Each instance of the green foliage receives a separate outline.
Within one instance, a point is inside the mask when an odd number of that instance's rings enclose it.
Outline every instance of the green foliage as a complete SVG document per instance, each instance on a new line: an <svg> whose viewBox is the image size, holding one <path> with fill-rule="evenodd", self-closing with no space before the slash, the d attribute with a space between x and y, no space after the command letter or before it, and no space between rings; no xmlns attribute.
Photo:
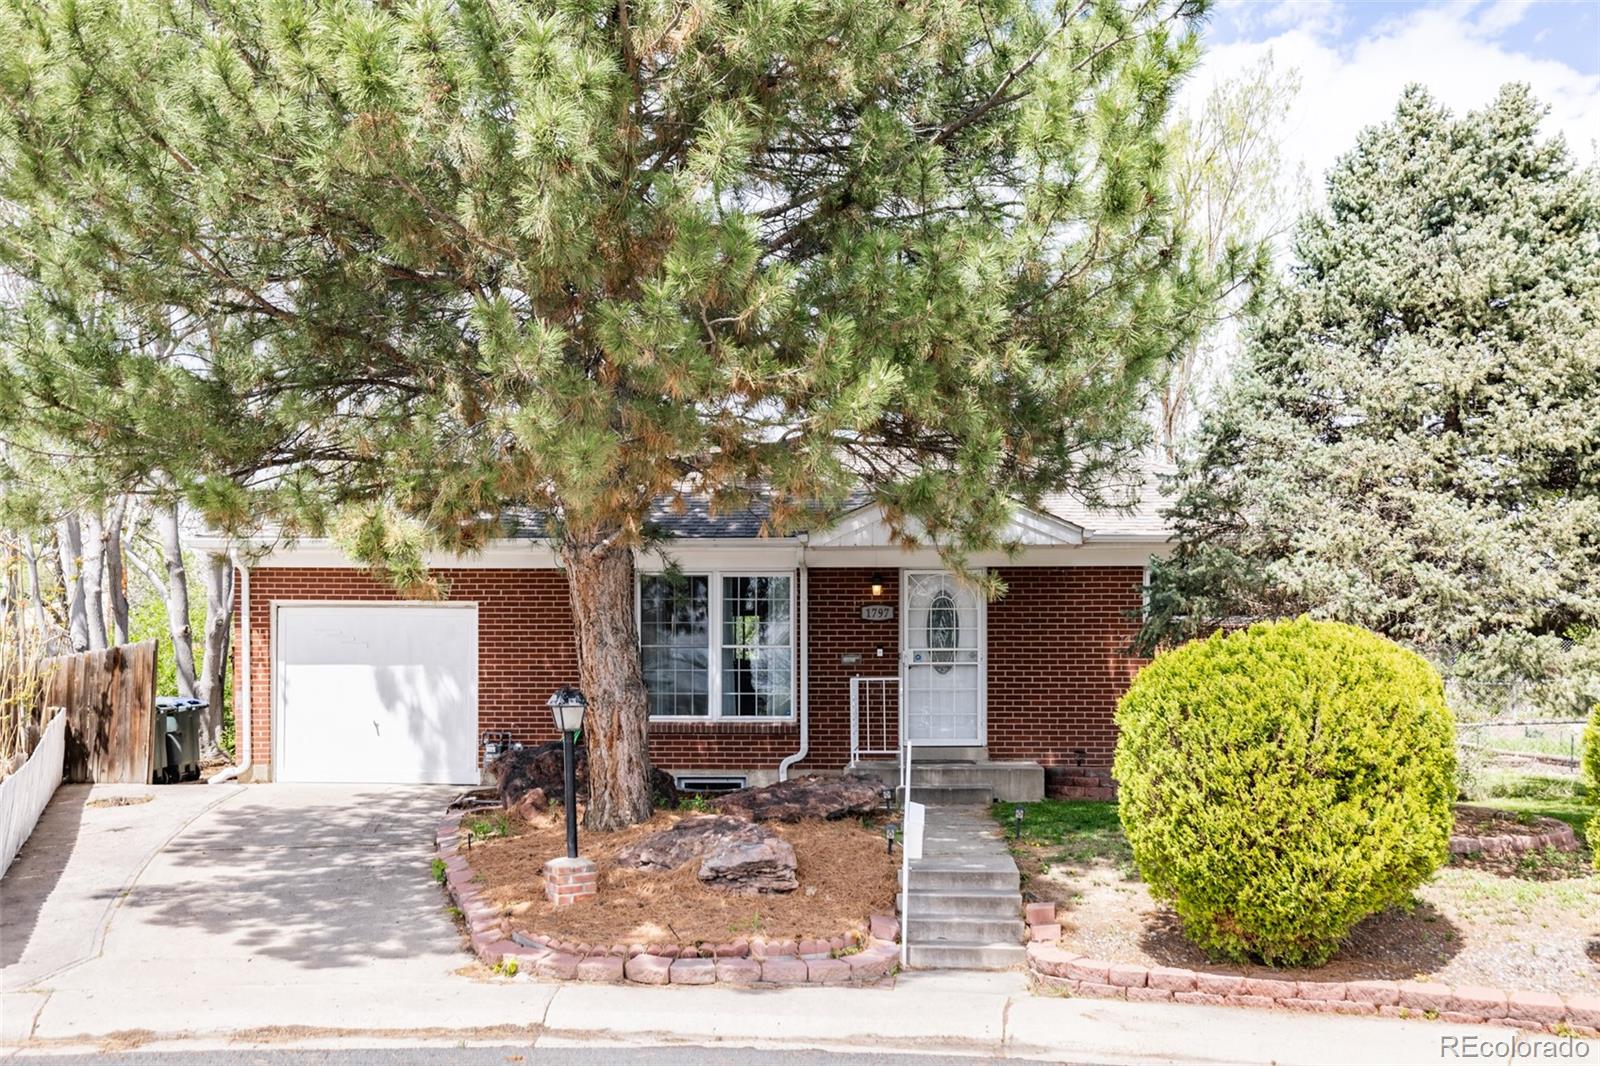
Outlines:
<svg viewBox="0 0 1600 1066"><path fill-rule="evenodd" d="M224 530L277 519L287 534L333 531L400 587L425 587L423 549L480 547L505 505L536 506L583 543L645 543L650 502L691 482L733 506L762 484L780 528L810 522L812 506L840 506L862 477L898 520L912 514L951 552L996 546L1010 498L1071 486L1091 493L1137 457L1151 379L1191 334L1211 289L1173 222L1165 122L1173 93L1197 56L1198 3L1134 0L1057 8L1015 0L964 0L931 6L800 0L728 6L243 1L224 5L6 0L0 137L0 266L21 279L0 367L0 425L49 438L58 456L94 455L99 478L159 478Z"/></svg>
<svg viewBox="0 0 1600 1066"><path fill-rule="evenodd" d="M443 884L446 877L446 864L442 858L436 857L431 860L431 874L436 883Z"/></svg>
<svg viewBox="0 0 1600 1066"><path fill-rule="evenodd" d="M1391 121L1368 130L1327 176L1327 209L1305 215L1295 232L1295 266L1251 328L1245 358L1180 469L1172 518L1180 542L1171 561L1156 564L1143 643L1150 647L1213 631L1222 619L1314 615L1367 626L1452 665L1452 675L1495 682L1528 677L1540 688L1529 700L1567 715L1600 697L1600 461L1600 209L1600 172L1575 166L1563 142L1537 136L1542 110L1522 87L1508 86L1487 108L1457 118L1417 88L1405 92Z"/></svg>
<svg viewBox="0 0 1600 1066"><path fill-rule="evenodd" d="M1113 768L1120 788L1120 814L1136 864L1155 895L1171 902L1191 939L1209 953L1279 965L1314 964L1327 960L1357 921L1403 900L1445 860L1452 822L1454 726L1437 672L1421 657L1358 627L1303 618L1191 643L1162 654L1141 672L1117 709L1120 734Z"/></svg>
<svg viewBox="0 0 1600 1066"><path fill-rule="evenodd" d="M473 843L493 838L507 837L511 835L510 818L502 811L487 816L474 818L467 823L468 840Z"/></svg>
<svg viewBox="0 0 1600 1066"><path fill-rule="evenodd" d="M698 813L708 813L712 809L709 801L704 794L693 793L681 795L676 806L680 810Z"/></svg>

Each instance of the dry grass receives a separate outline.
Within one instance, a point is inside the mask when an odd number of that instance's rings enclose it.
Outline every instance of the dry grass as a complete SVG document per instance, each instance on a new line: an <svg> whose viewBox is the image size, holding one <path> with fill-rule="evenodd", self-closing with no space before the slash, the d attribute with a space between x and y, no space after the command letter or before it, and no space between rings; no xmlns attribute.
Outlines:
<svg viewBox="0 0 1600 1066"><path fill-rule="evenodd" d="M1050 801L1030 808L1028 825L1041 828L1014 847L1029 898L1057 901L1065 948L1114 961L1303 980L1416 979L1566 993L1600 993L1600 874L1591 868L1589 851L1529 853L1492 859L1455 858L1418 889L1407 906L1394 908L1360 922L1332 961L1320 968L1279 970L1211 961L1186 939L1172 910L1153 898L1135 870L1115 818L1115 805ZM1488 814L1468 813L1467 825L1522 824L1513 813L1508 823Z"/></svg>
<svg viewBox="0 0 1600 1066"><path fill-rule="evenodd" d="M599 867L599 891L596 899L557 909L544 901L542 867L546 860L565 854L564 824L557 813L534 822L486 819L483 828L494 834L503 826L508 835L482 837L463 850L491 900L508 909L516 929L590 943L690 944L727 942L739 937L797 938L834 936L865 925L867 915L891 910L898 864L886 855L883 835L854 820L768 825L795 848L800 886L794 893L744 896L714 890L697 881L695 860L669 873L617 868L614 857L623 848L649 834L669 827L688 813L658 812L649 822L607 834L581 833L579 850ZM475 819L468 815L462 825L471 826Z"/></svg>

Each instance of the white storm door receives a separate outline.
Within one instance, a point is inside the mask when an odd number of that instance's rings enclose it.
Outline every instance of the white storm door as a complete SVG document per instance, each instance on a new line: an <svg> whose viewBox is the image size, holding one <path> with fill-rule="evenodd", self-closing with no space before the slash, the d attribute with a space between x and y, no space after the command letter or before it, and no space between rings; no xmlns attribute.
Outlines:
<svg viewBox="0 0 1600 1066"><path fill-rule="evenodd" d="M983 600L978 592L961 584L947 571L905 571L903 594L903 696L908 740L921 745L978 746L984 745Z"/></svg>
<svg viewBox="0 0 1600 1066"><path fill-rule="evenodd" d="M284 605L277 607L275 642L278 764L273 777L280 781L309 782L477 784L477 609L471 605L362 604L358 605Z"/></svg>

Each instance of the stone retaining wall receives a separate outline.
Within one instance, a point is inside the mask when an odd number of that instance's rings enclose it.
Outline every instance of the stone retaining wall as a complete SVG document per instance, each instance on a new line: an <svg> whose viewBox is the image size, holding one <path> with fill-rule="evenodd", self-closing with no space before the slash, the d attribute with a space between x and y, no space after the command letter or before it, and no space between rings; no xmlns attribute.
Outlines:
<svg viewBox="0 0 1600 1066"><path fill-rule="evenodd" d="M1522 853L1552 848L1559 851L1579 851L1579 843L1572 827L1556 819L1540 817L1538 821L1546 827L1544 832L1531 835L1497 834L1481 836L1451 835L1448 848L1452 855L1467 855L1478 854L1491 856Z"/></svg>
<svg viewBox="0 0 1600 1066"><path fill-rule="evenodd" d="M1039 941L1028 946L1028 962L1034 981L1043 987L1085 997L1274 1008L1329 1013L1437 1019L1462 1024L1492 1024L1571 1035L1600 1036L1600 996L1511 991L1490 987L1458 986L1412 981L1365 980L1344 982L1284 980L1119 963L1074 954L1055 945Z"/></svg>
<svg viewBox="0 0 1600 1066"><path fill-rule="evenodd" d="M786 940L738 939L719 945L635 944L597 945L511 931L508 918L485 898L460 847L460 814L449 815L438 824L436 842L445 870L444 885L467 926L472 951L488 965L498 967L513 959L518 972L549 979L652 984L864 984L880 982L897 971L899 962L898 923L889 916L873 916L865 933L857 929L829 939Z"/></svg>

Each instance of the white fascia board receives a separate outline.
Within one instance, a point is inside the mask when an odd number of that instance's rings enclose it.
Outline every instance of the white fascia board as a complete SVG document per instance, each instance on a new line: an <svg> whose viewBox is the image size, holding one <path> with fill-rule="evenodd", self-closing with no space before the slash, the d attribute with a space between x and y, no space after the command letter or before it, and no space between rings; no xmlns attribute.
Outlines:
<svg viewBox="0 0 1600 1066"><path fill-rule="evenodd" d="M801 541L797 538L709 538L664 541L659 547L637 552L637 567L644 572L659 571L674 563L684 570L790 570L801 564ZM559 556L546 540L498 539L488 542L480 552L466 555L427 553L424 560L429 569L559 569ZM307 539L276 545L249 563L254 568L362 568L329 539ZM213 537L190 541L200 551L220 551L235 547L243 551L265 546Z"/></svg>
<svg viewBox="0 0 1600 1066"><path fill-rule="evenodd" d="M1171 548L1163 543L1148 543L1024 546L1015 556L999 551L971 553L967 558L968 565L975 567L1024 567L1145 566L1153 556L1166 556ZM806 550L804 558L807 566L814 569L857 567L878 567L886 569L942 569L945 565L935 549L929 548L904 549L897 547L814 547Z"/></svg>
<svg viewBox="0 0 1600 1066"><path fill-rule="evenodd" d="M216 551L237 548L254 569L275 568L365 568L330 540L309 538L273 545L248 541L231 541L224 538L209 537L192 540L191 546L203 551ZM431 552L424 555L425 564L431 569L551 569L558 565L554 551L545 542L520 539L497 539L487 543L480 552L465 555ZM253 558L246 554L264 548L264 553Z"/></svg>

